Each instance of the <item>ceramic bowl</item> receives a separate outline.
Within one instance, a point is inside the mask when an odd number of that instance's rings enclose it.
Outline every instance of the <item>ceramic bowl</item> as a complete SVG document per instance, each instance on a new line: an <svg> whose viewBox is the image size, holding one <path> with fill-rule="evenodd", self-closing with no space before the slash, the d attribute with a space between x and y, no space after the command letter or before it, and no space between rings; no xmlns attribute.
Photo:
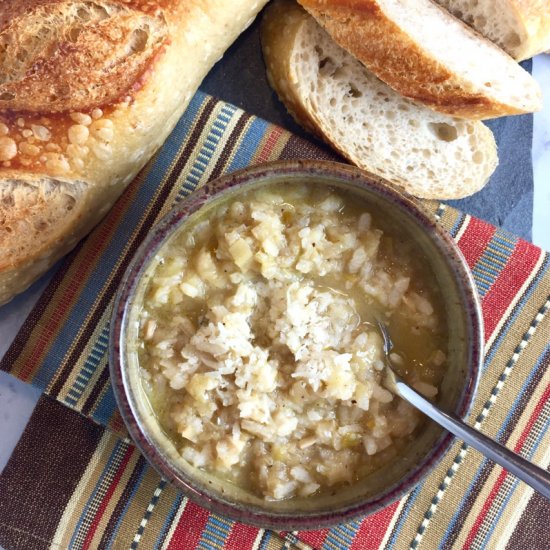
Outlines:
<svg viewBox="0 0 550 550"><path fill-rule="evenodd" d="M412 490L434 467L449 448L453 437L428 420L405 452L364 479L331 496L302 498L271 502L262 499L191 466L179 456L174 445L160 427L142 386L137 358L138 316L142 302L148 266L164 242L197 212L244 190L274 182L291 181L320 182L356 194L371 205L422 249L442 290L448 331L448 368L438 394L438 403L461 418L468 414L475 394L482 359L483 335L480 308L472 277L460 252L450 237L416 201L402 194L387 184L347 165L320 161L285 161L252 167L218 179L206 185L176 206L148 235L134 257L124 277L117 295L111 325L110 367L112 383L122 415L131 436L144 455L160 474L197 503L214 512L243 522L280 530L315 529L375 512Z"/></svg>

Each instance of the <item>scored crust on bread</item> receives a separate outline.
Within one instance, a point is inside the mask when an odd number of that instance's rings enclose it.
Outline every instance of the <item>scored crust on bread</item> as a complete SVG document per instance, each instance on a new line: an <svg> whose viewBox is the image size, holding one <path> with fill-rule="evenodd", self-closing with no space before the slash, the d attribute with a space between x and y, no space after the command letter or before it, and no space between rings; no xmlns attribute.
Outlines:
<svg viewBox="0 0 550 550"><path fill-rule="evenodd" d="M168 136L207 72L242 31L250 24L267 0L141 0L3 0L0 8L0 305L26 288L91 230L110 208L123 190Z"/></svg>
<svg viewBox="0 0 550 550"><path fill-rule="evenodd" d="M523 60L550 49L550 5L548 0L485 0L481 2L469 0L434 0L439 4L487 38L498 45L512 56L516 60Z"/></svg>
<svg viewBox="0 0 550 550"><path fill-rule="evenodd" d="M92 108L116 100L130 88L144 71L151 58L168 39L167 24L160 9L146 13L120 4L78 1L69 3L63 2L45 4L11 19L0 32L1 42L4 46L0 60L0 109L54 112Z"/></svg>
<svg viewBox="0 0 550 550"><path fill-rule="evenodd" d="M262 45L269 81L298 123L318 135L356 165L400 186L417 197L444 199L464 197L478 191L486 182L498 163L495 141L490 130L482 122L460 120L436 112L400 96L333 41L329 35L302 9L293 0L277 0L268 7L262 20L261 33Z"/></svg>
<svg viewBox="0 0 550 550"><path fill-rule="evenodd" d="M536 81L502 50L430 0L298 0L330 34L336 42L356 57L386 83L404 96L421 102L440 112L465 118L485 119L494 117L538 111L542 108L542 93Z"/></svg>

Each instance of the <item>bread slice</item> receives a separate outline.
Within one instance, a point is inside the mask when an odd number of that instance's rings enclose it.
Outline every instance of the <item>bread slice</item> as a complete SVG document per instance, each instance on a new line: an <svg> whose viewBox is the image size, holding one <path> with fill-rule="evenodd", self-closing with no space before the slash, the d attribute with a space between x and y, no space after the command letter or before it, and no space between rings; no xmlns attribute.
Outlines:
<svg viewBox="0 0 550 550"><path fill-rule="evenodd" d="M292 0L277 0L268 7L262 21L261 38L269 81L296 120L331 145L357 166L397 184L410 193L419 197L445 199L464 197L478 191L486 182L498 163L495 141L490 130L482 122L459 120L438 113L402 97L377 78L353 57L337 45L315 21Z"/></svg>
<svg viewBox="0 0 550 550"><path fill-rule="evenodd" d="M335 41L356 57L386 83L404 96L421 102L440 112L466 118L484 119L541 110L542 96L537 82L507 54L430 0L298 0L332 36Z"/></svg>
<svg viewBox="0 0 550 550"><path fill-rule="evenodd" d="M481 2L469 0L434 0L439 4L487 38L498 45L517 60L527 59L537 54L550 50L550 6L547 0L485 0Z"/></svg>

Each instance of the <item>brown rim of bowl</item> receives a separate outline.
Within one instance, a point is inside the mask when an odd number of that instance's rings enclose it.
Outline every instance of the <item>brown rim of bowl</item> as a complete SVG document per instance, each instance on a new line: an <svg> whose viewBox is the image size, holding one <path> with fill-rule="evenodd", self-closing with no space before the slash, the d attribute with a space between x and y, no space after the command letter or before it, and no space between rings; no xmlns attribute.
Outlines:
<svg viewBox="0 0 550 550"><path fill-rule="evenodd" d="M446 259L455 277L468 321L469 356L468 361L468 379L454 413L463 418L470 412L480 376L484 342L481 310L472 275L462 254L448 233L411 197L407 196L390 184L352 166L329 161L297 160L272 162L243 169L209 182L174 207L148 234L136 252L123 277L116 296L111 320L109 354L110 373L115 396L124 421L134 442L158 473L182 491L195 502L212 512L230 517L235 520L262 527L284 530L305 530L325 527L374 513L411 491L433 468L448 450L453 440L451 433L443 432L431 452L427 454L414 470L379 496L355 503L341 510L315 512L299 517L290 513L248 509L245 505L235 504L193 487L193 480L184 472L173 469L163 453L157 449L149 434L143 431L138 420L140 412L130 390L125 367L125 333L127 317L136 288L151 259L167 237L191 215L214 197L218 197L237 186L245 186L273 176L315 176L333 178L352 185L366 188L389 202L418 223L426 232Z"/></svg>

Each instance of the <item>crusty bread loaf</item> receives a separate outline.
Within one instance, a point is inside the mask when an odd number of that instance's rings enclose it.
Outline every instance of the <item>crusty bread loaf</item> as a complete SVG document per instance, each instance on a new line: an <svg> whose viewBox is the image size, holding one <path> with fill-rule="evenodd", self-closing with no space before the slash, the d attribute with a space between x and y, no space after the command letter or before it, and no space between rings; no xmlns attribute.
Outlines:
<svg viewBox="0 0 550 550"><path fill-rule="evenodd" d="M481 119L537 111L542 107L541 91L536 81L502 50L478 34L430 0L298 0L340 45L355 56L386 83L406 97L420 101L438 111L460 117Z"/></svg>
<svg viewBox="0 0 550 550"><path fill-rule="evenodd" d="M469 0L434 0L439 4L472 27L485 37L497 44L517 60L523 60L550 49L550 3L546 0L485 0L481 2Z"/></svg>
<svg viewBox="0 0 550 550"><path fill-rule="evenodd" d="M2 0L0 13L0 305L24 289L78 242L105 214L125 187L150 158L172 130L206 73L264 5L265 0L38 0Z"/></svg>
<svg viewBox="0 0 550 550"><path fill-rule="evenodd" d="M353 57L337 45L312 17L291 0L277 0L268 7L262 20L261 37L269 81L296 120L326 141L356 165L400 186L413 195L430 198L459 198L473 193L482 187L497 165L496 145L491 131L479 121L458 120L436 112L402 97L377 78Z"/></svg>

